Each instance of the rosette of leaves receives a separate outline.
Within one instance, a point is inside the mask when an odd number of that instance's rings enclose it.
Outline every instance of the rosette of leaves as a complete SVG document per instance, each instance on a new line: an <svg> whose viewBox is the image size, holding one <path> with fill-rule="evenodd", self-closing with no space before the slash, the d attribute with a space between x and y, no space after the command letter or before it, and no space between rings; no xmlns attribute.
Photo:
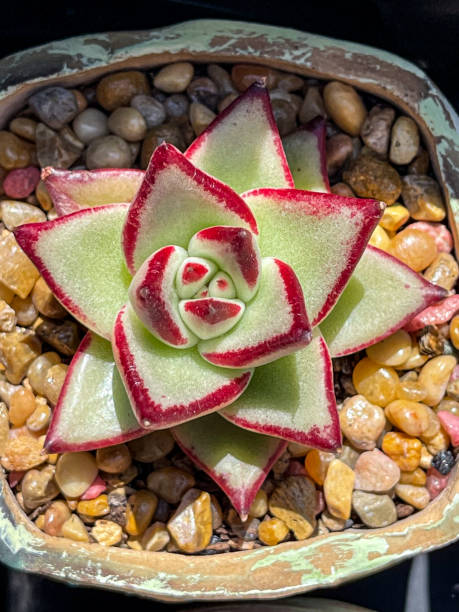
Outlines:
<svg viewBox="0 0 459 612"><path fill-rule="evenodd" d="M43 176L60 217L50 222L21 226L15 236L60 301L88 330L69 368L45 443L50 452L90 450L126 441L168 427L182 450L217 482L244 518L268 471L290 441L330 451L339 448L341 440L334 390L331 358L356 352L393 333L421 309L444 296L444 290L431 284L390 255L367 245L385 205L373 200L341 197L330 193L324 161L325 122L319 118L281 141L274 121L267 91L255 84L219 115L183 155L169 143L158 146L146 171L117 169L86 171L44 170Z"/></svg>

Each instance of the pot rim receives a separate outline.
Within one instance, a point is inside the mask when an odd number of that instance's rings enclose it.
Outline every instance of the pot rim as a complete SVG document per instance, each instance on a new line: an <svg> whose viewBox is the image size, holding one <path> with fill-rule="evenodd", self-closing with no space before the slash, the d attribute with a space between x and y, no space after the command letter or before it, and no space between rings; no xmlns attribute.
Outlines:
<svg viewBox="0 0 459 612"><path fill-rule="evenodd" d="M244 552L234 552L210 557L145 552L78 543L44 534L29 520L19 507L4 477L0 473L0 559L9 566L73 583L110 588L167 601L253 599L266 599L284 597L321 587L332 586L373 573L417 554L443 546L459 538L459 469L456 465L447 488L423 510L386 528L346 531ZM94 80L103 74L126 69L145 68L178 61L260 63L306 76L343 81L389 101L416 120L425 138L436 174L443 188L456 247L458 243L455 219L459 219L459 153L458 118L451 106L422 70L395 55L369 47L285 28L236 21L198 20L149 31L104 33L77 37L51 43L15 54L0 61L0 125L19 109L31 93L43 86L58 83L70 86Z"/></svg>

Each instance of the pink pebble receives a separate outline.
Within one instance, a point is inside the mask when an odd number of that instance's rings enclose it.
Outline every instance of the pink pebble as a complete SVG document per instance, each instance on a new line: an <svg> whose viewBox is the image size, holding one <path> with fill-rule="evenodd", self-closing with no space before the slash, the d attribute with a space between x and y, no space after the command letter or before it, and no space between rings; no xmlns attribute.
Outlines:
<svg viewBox="0 0 459 612"><path fill-rule="evenodd" d="M434 468L430 467L427 472L426 487L428 490L431 500L438 496L441 491L447 486L449 475L443 475Z"/></svg>
<svg viewBox="0 0 459 612"><path fill-rule="evenodd" d="M12 488L16 486L22 479L26 472L24 471L10 471L8 475L8 482L10 486Z"/></svg>
<svg viewBox="0 0 459 612"><path fill-rule="evenodd" d="M318 490L316 493L316 499L317 497L315 516L319 515L321 513L325 510L325 503L324 496L323 492Z"/></svg>
<svg viewBox="0 0 459 612"><path fill-rule="evenodd" d="M295 460L291 460L287 469L287 474L290 475L307 475L306 471L303 464L300 462Z"/></svg>
<svg viewBox="0 0 459 612"><path fill-rule="evenodd" d="M40 173L39 169L33 166L28 166L30 167L11 170L3 181L3 188L7 196L11 198L20 199L26 198L28 196L34 191L40 179Z"/></svg>
<svg viewBox="0 0 459 612"><path fill-rule="evenodd" d="M404 328L408 332L413 332L423 328L429 325L441 325L449 321L459 310L459 295L455 294L444 299L418 313Z"/></svg>
<svg viewBox="0 0 459 612"><path fill-rule="evenodd" d="M459 379L459 365L457 365L453 370L450 377L450 381L452 382L458 379Z"/></svg>
<svg viewBox="0 0 459 612"><path fill-rule="evenodd" d="M106 490L107 486L104 480L98 474L95 479L85 492L83 494L80 499L83 500L89 500L94 499L104 492Z"/></svg>
<svg viewBox="0 0 459 612"><path fill-rule="evenodd" d="M451 439L452 447L459 447L459 416L456 415L448 411L439 411L437 415L441 423Z"/></svg>
<svg viewBox="0 0 459 612"><path fill-rule="evenodd" d="M451 233L446 227L446 226L440 223L421 222L412 223L409 227L413 229L417 229L426 232L434 238L437 248L439 252L450 252L453 247L453 241Z"/></svg>

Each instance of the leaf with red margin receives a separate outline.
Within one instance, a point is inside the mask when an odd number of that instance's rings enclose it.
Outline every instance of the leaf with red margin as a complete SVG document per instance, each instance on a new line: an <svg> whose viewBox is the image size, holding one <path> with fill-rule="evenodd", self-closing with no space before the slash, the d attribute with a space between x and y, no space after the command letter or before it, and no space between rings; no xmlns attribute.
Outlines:
<svg viewBox="0 0 459 612"><path fill-rule="evenodd" d="M15 236L21 247L33 262L57 298L70 313L87 327L104 337L110 340L112 327L119 309L126 303L128 289L131 279L126 267L121 246L121 233L129 204L114 204L105 206L89 208L48 222L23 225L15 230Z"/></svg>
<svg viewBox="0 0 459 612"><path fill-rule="evenodd" d="M445 297L448 293L444 289L427 281L403 263L387 253L372 246L368 246L351 279L335 307L320 327L332 356L339 357L359 351L387 337L402 327L416 314L431 304Z"/></svg>
<svg viewBox="0 0 459 612"><path fill-rule="evenodd" d="M307 347L262 367L256 368L252 381L243 395L234 403L220 411L221 415L236 425L262 434L279 437L289 441L329 451L338 449L341 444L341 434L334 390L332 362L324 340L316 330L313 339Z"/></svg>
<svg viewBox="0 0 459 612"><path fill-rule="evenodd" d="M311 330L308 319L302 291L295 273L286 263L274 258L263 258L260 287L256 297L246 307L244 315L236 327L223 336L199 342L198 349L204 359L218 366L231 368L256 367L270 362L306 346L311 341Z"/></svg>
<svg viewBox="0 0 459 612"><path fill-rule="evenodd" d="M248 385L252 375L252 370L230 370L216 367L203 361L196 349L176 350L155 339L143 325L130 306L126 305L120 312L114 325L112 346L116 363L138 421L144 427L150 429L163 429L220 409L236 400Z"/></svg>
<svg viewBox="0 0 459 612"><path fill-rule="evenodd" d="M330 188L327 171L325 146L326 132L326 121L321 117L317 117L304 126L283 138L282 142L296 189L329 193Z"/></svg>
<svg viewBox="0 0 459 612"><path fill-rule="evenodd" d="M110 343L89 331L82 341L71 363L57 404L55 408L45 443L47 450L52 453L71 452L100 448L128 441L146 434L145 430L139 426L131 407L122 382L115 365Z"/></svg>
<svg viewBox="0 0 459 612"><path fill-rule="evenodd" d="M195 421L191 421L172 429L172 433L177 443L196 465L210 476L226 494L244 521L257 492L263 483L271 467L286 447L287 443L278 439L253 433L234 426L216 413Z"/></svg>
<svg viewBox="0 0 459 612"><path fill-rule="evenodd" d="M254 233L258 234L256 222L252 212L239 195L228 186L198 169L170 144L164 143L156 149L151 159L143 182L129 210L123 232L123 246L129 271L134 273L148 256L163 246L171 244L187 248L189 241L194 234L205 227L220 225L240 226L249 229Z"/></svg>
<svg viewBox="0 0 459 612"><path fill-rule="evenodd" d="M92 170L65 170L47 167L42 170L41 176L51 197L55 209L60 217L89 207L117 203L130 203L135 196L145 175L144 170L134 169L126 169L108 168Z"/></svg>
<svg viewBox="0 0 459 612"><path fill-rule="evenodd" d="M210 125L191 145L185 153L186 157L201 169L229 185L238 193L260 187L286 188L294 186L277 127L273 116L268 91L258 84L253 84L249 89L218 115Z"/></svg>
<svg viewBox="0 0 459 612"><path fill-rule="evenodd" d="M279 257L293 268L301 284L312 326L317 325L333 307L353 272L382 213L384 205L375 200L343 197L338 195L295 190L260 189L242 195L255 214L260 231L259 244L262 255Z"/></svg>

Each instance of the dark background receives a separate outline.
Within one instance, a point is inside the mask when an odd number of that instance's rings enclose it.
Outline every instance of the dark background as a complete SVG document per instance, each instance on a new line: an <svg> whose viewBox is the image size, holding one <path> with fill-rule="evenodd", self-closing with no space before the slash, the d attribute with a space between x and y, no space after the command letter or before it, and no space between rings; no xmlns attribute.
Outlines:
<svg viewBox="0 0 459 612"><path fill-rule="evenodd" d="M76 35L106 31L147 29L199 18L215 18L253 21L288 27L367 44L396 53L417 64L435 81L457 110L459 106L459 0L303 0L296 2L289 0L153 0L146 2L139 0L117 6L112 2L49 3L3 2L0 11L0 58L25 48ZM103 591L69 587L58 583L8 570L0 565L0 612L79 612L83 609L93 610L130 608L136 612L179 610L182 606L169 606ZM333 589L317 591L314 595L336 599L368 607L379 612L401 612L405 609L406 587L411 566L409 561L374 576ZM428 555L430 571L430 611L435 612L459 612L459 543ZM417 612L427 612L422 605Z"/></svg>

